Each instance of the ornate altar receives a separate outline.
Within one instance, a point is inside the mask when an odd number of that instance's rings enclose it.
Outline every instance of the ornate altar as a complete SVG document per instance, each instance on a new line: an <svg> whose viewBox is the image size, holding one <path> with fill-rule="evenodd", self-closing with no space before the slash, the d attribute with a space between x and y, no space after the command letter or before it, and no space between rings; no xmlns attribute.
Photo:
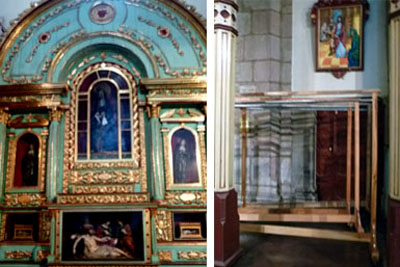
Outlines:
<svg viewBox="0 0 400 267"><path fill-rule="evenodd" d="M206 265L206 138L205 134L206 114L206 60L205 23L192 7L178 1L162 0L107 0L103 1L55 0L36 3L20 17L3 37L0 49L1 74L0 81L0 159L0 201L0 264L67 266L71 265L92 266L100 264L121 265L169 266L187 264Z"/></svg>

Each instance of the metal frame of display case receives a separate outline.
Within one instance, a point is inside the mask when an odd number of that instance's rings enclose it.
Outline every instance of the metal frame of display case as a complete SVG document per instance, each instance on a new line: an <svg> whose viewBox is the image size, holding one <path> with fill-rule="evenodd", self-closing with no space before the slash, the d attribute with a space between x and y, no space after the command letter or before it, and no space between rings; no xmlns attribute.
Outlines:
<svg viewBox="0 0 400 267"><path fill-rule="evenodd" d="M241 124L241 143L242 147L241 160L241 186L242 206L238 208L241 223L240 230L244 232L251 232L295 236L365 242L370 243L371 256L374 261L378 261L379 255L376 232L377 198L378 138L378 96L381 90L353 90L348 91L280 92L257 93L237 95L235 101L235 108L240 109L242 117ZM346 187L346 201L307 202L299 203L255 204L247 204L246 199L246 177L247 135L246 120L248 110L261 109L271 109L273 108L317 111L321 110L330 111L347 111ZM365 109L370 115L371 126L369 128L371 136L370 152L366 158L370 157L370 169L369 176L370 196L366 197L367 207L370 212L370 232L365 232L360 216L360 109ZM282 225L261 224L258 222L313 223L345 223L355 226L356 232L299 227ZM354 170L354 199L352 199L352 174Z"/></svg>

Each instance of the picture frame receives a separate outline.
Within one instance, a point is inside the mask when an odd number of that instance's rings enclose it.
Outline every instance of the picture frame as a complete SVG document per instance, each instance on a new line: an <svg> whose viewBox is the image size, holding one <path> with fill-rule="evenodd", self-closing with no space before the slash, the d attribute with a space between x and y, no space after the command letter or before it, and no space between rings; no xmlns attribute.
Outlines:
<svg viewBox="0 0 400 267"><path fill-rule="evenodd" d="M369 3L365 0L346 0L328 1L320 0L312 7L311 16L312 21L315 26L315 64L317 72L332 72L334 76L338 78L343 77L346 72L351 71L362 71L364 68L364 24L369 14Z"/></svg>
<svg viewBox="0 0 400 267"><path fill-rule="evenodd" d="M166 190L172 190L201 189L206 189L206 178L205 141L205 128L197 126L197 131L184 123L182 123L176 126L169 128L164 127L162 130L164 139L164 150L166 181Z"/></svg>
<svg viewBox="0 0 400 267"><path fill-rule="evenodd" d="M202 239L201 224L200 222L181 222L179 226L180 232L180 237L182 240L187 239Z"/></svg>
<svg viewBox="0 0 400 267"><path fill-rule="evenodd" d="M82 210L61 211L61 247L60 249L62 262L89 262L93 263L100 262L116 262L145 263L150 261L151 253L151 242L149 233L150 215L150 210L139 210L125 211L115 210L111 211L103 210L92 211ZM89 246L96 244L95 248Z"/></svg>
<svg viewBox="0 0 400 267"><path fill-rule="evenodd" d="M14 224L14 231L12 240L16 240L33 241L34 239L33 235L34 233L34 226L31 224Z"/></svg>

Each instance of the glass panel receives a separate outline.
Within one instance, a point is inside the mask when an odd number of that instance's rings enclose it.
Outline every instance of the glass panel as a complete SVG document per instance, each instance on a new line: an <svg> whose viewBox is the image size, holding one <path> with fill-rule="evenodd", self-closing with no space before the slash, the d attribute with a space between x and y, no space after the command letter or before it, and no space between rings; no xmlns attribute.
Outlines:
<svg viewBox="0 0 400 267"><path fill-rule="evenodd" d="M87 122L85 121L81 122L79 122L78 125L78 131L85 131L86 133L87 127Z"/></svg>
<svg viewBox="0 0 400 267"><path fill-rule="evenodd" d="M91 151L90 149L91 159L107 159L118 158L118 118L117 95L117 89L111 82L103 81L94 85L90 95L91 97L91 102L90 118L91 122L90 137Z"/></svg>
<svg viewBox="0 0 400 267"><path fill-rule="evenodd" d="M128 119L130 118L130 114L129 99L125 99L127 100L121 100L121 119Z"/></svg>
<svg viewBox="0 0 400 267"><path fill-rule="evenodd" d="M87 133L85 132L82 132L78 133L78 154L84 154L86 155L87 152ZM85 155L85 158L87 157Z"/></svg>
<svg viewBox="0 0 400 267"><path fill-rule="evenodd" d="M78 110L79 110L78 115L79 113L78 117L78 120L83 121L83 120L87 120L87 101L79 101Z"/></svg>
<svg viewBox="0 0 400 267"><path fill-rule="evenodd" d="M38 184L38 167L39 144L39 140L37 136L33 134L28 133L20 137L17 144L16 160L14 180L14 187L37 186Z"/></svg>
<svg viewBox="0 0 400 267"><path fill-rule="evenodd" d="M109 71L99 71L99 77L102 78L107 78L108 76Z"/></svg>
<svg viewBox="0 0 400 267"><path fill-rule="evenodd" d="M129 120L125 121L127 120L125 120L121 122L121 126L122 130L130 130L131 121Z"/></svg>
<svg viewBox="0 0 400 267"><path fill-rule="evenodd" d="M123 159L130 159L132 157L131 154L132 153L124 153L122 156Z"/></svg>
<svg viewBox="0 0 400 267"><path fill-rule="evenodd" d="M172 136L171 144L172 146L174 183L199 183L197 160L196 159L196 144L194 135L188 130L184 129L180 129L175 132Z"/></svg>
<svg viewBox="0 0 400 267"><path fill-rule="evenodd" d="M92 73L94 74L89 75L84 81L81 86L79 90L81 92L87 92L90 86L97 78L97 73Z"/></svg>
<svg viewBox="0 0 400 267"><path fill-rule="evenodd" d="M130 152L131 150L131 132L129 131L125 131L121 133L122 139L122 152Z"/></svg>
<svg viewBox="0 0 400 267"><path fill-rule="evenodd" d="M111 72L110 78L114 80L118 85L120 90L121 89L127 89L129 88L127 83L123 77L114 72Z"/></svg>

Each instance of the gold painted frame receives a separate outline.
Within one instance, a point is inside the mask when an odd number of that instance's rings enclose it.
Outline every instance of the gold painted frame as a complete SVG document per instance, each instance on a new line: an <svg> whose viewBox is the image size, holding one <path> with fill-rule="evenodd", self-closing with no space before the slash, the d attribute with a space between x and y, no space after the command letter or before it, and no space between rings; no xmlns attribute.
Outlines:
<svg viewBox="0 0 400 267"><path fill-rule="evenodd" d="M202 189L206 189L206 172L205 167L206 163L205 150L204 134L205 133L201 134L203 127L198 127L197 131L192 128L185 125L185 123L181 123L180 125L171 129L167 128L162 128L163 137L164 145L163 143L164 149L165 173L166 177L166 190L185 190L189 188ZM196 157L196 161L198 173L199 181L196 183L180 183L178 184L174 183L173 170L173 158L171 142L172 142L172 137L175 132L182 129L190 131L193 135L195 139Z"/></svg>
<svg viewBox="0 0 400 267"><path fill-rule="evenodd" d="M7 164L6 185L5 192L12 192L17 189L39 189L41 193L45 191L46 162L46 154L47 142L48 130L42 130L40 135L34 131L29 129L19 134L15 139L13 134L9 134L8 151ZM20 187L14 187L14 182L15 170L16 158L17 146L19 139L27 133L35 135L38 139L39 143L38 154L38 186Z"/></svg>
<svg viewBox="0 0 400 267"><path fill-rule="evenodd" d="M150 209L146 208L142 209L138 208L128 209L130 210L122 209L113 209L112 212L142 212L143 245L144 261L130 261L124 260L106 261L110 264L119 263L139 265L140 264L148 264L152 262L152 232L151 213ZM62 241L63 237L62 224L64 213L77 212L106 212L110 210L106 209L97 209L93 210L83 209L69 209L67 210L54 210L55 214L56 225L55 252L55 256L56 262L68 263L72 263L82 265L82 263L90 265L100 263L105 263L102 259L90 261L81 260L79 261L62 261ZM0 238L1 236L1 230L0 232Z"/></svg>

